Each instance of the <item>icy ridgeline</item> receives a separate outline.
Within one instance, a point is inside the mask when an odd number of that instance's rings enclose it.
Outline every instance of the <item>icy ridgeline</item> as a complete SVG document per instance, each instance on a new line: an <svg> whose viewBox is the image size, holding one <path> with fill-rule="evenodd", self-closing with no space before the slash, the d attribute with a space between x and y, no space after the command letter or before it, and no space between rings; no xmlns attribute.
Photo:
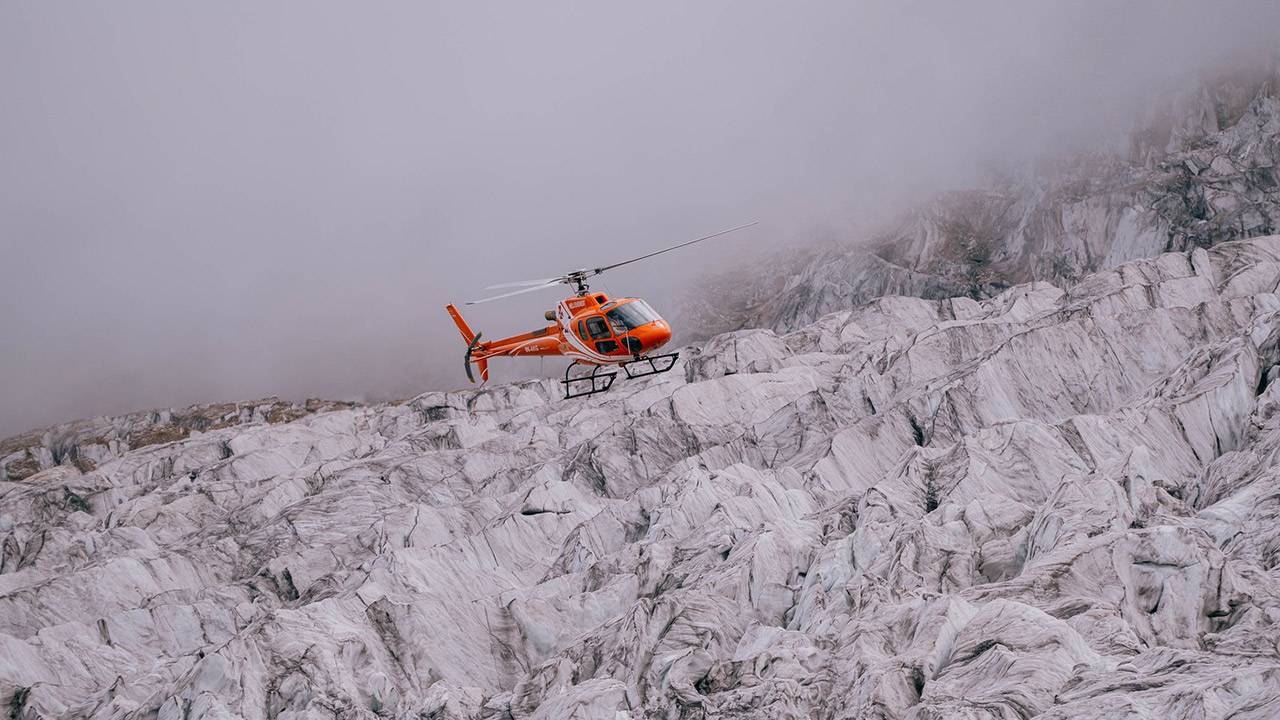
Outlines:
<svg viewBox="0 0 1280 720"><path fill-rule="evenodd" d="M703 335L746 327L768 327L781 331L802 327L822 316L883 295L899 294L931 298L958 296L991 297L1012 284L1041 280L1067 287L1087 273L1158 253L1271 234L1280 229L1280 57L1260 69L1234 70L1170 99L1131 134L1127 154L1098 154L1065 158L1026 177L1001 179L980 190L947 193L871 239L862 250L844 243L820 246L774 258L772 275L761 279L756 271L732 271L712 280L691 300L682 324L699 329Z"/></svg>
<svg viewBox="0 0 1280 720"><path fill-rule="evenodd" d="M604 398L564 403L552 381L420 397L408 403L323 412L282 424L228 426L107 459L87 474L65 465L0 487L0 700L19 718L674 718L1272 718L1280 716L1280 368L1280 236L1132 262L1077 282L1068 295L1044 283L1015 287L988 301L885 298L786 336L753 330L714 338L667 376L619 384Z"/></svg>
<svg viewBox="0 0 1280 720"><path fill-rule="evenodd" d="M121 416L86 419L30 432L0 441L0 482L21 480L38 472L62 465L69 465L82 472L89 472L124 453L144 447L184 439L195 433L217 430L247 423L276 423L292 421L313 413L355 406L350 402L313 399L302 402L291 402L272 397L256 401L189 406L183 409L142 412Z"/></svg>

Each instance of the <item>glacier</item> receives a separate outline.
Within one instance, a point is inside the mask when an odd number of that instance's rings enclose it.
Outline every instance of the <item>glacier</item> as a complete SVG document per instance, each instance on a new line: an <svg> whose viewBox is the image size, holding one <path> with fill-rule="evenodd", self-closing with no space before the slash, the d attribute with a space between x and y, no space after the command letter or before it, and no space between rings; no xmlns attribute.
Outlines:
<svg viewBox="0 0 1280 720"><path fill-rule="evenodd" d="M371 405L270 403L97 421L9 440L0 463L0 696L14 718L422 718L449 719L832 718L975 719L1160 718L1256 720L1280 717L1280 235L1126 261L1060 285L1023 282L982 299L884 296L788 331L736 330L686 348L672 374L617 384L606 396L566 403L555 380L537 380Z"/></svg>

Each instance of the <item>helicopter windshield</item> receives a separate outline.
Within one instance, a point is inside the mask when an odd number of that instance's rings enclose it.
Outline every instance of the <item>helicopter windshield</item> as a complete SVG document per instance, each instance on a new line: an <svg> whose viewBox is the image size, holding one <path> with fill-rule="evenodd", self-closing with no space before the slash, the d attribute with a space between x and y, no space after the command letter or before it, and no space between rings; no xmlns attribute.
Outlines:
<svg viewBox="0 0 1280 720"><path fill-rule="evenodd" d="M642 300L635 300L619 306L608 312L607 316L616 333L620 334L654 321L661 318L658 314Z"/></svg>

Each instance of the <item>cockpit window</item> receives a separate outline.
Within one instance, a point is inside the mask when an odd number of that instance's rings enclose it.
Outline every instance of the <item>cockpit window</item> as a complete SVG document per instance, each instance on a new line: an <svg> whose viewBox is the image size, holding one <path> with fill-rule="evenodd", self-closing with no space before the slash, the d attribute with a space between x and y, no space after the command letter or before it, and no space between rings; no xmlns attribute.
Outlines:
<svg viewBox="0 0 1280 720"><path fill-rule="evenodd" d="M608 312L607 316L616 333L620 334L632 329L660 319L658 314L642 300L636 300L619 306Z"/></svg>
<svg viewBox="0 0 1280 720"><path fill-rule="evenodd" d="M608 328L603 320L598 316L593 316L586 319L586 324L588 332L593 339L609 338L611 335Z"/></svg>

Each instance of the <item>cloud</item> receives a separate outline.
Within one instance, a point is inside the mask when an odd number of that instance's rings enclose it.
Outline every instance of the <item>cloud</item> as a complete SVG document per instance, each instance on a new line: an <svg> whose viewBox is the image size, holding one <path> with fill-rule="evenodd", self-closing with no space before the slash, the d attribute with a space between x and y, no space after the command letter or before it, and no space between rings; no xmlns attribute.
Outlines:
<svg viewBox="0 0 1280 720"><path fill-rule="evenodd" d="M0 8L0 338L0 435L86 415L258 396L383 397L463 385L461 343L441 306L482 293L485 285L613 261L750 220L763 222L749 233L618 270L600 285L615 293L642 294L663 312L704 271L749 250L797 242L817 228L862 224L931 190L964 184L990 163L1018 163L1042 151L1113 140L1154 91L1184 83L1191 72L1245 49L1276 44L1280 7L1271 2L982 3L578 3L182 4L137 2L105 5L7 4ZM489 336L536 327L554 292L481 307L468 317ZM494 368L497 379L539 370L534 360Z"/></svg>

